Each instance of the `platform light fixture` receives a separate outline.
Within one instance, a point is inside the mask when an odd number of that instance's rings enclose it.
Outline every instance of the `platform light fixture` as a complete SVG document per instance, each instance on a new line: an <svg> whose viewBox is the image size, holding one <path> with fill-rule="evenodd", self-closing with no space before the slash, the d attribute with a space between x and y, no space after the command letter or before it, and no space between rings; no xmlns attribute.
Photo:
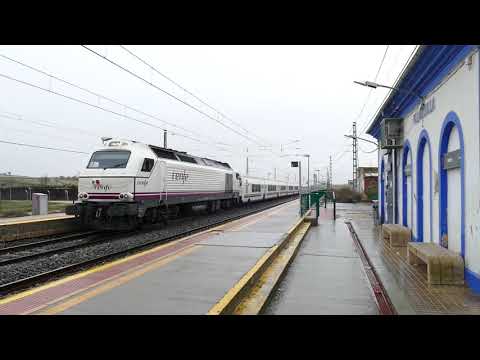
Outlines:
<svg viewBox="0 0 480 360"><path fill-rule="evenodd" d="M386 88L400 92L401 92L413 95L417 97L421 100L421 107L423 107L425 102L425 98L417 93L412 91L408 91L403 89L389 86L381 84L375 83L377 82L365 81L354 81L354 83L367 87L369 87L375 89L378 87Z"/></svg>

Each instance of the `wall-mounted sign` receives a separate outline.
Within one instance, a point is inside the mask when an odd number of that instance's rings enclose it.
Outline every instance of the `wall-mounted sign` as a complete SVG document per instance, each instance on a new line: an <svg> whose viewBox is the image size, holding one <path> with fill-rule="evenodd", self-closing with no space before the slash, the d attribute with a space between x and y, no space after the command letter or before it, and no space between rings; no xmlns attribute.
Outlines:
<svg viewBox="0 0 480 360"><path fill-rule="evenodd" d="M423 105L417 112L413 114L413 120L416 124L429 114L433 112L435 109L435 98L432 98Z"/></svg>
<svg viewBox="0 0 480 360"><path fill-rule="evenodd" d="M461 153L460 148L456 150L452 151L445 154L443 158L443 168L446 170L454 169L456 168L460 168L461 166Z"/></svg>

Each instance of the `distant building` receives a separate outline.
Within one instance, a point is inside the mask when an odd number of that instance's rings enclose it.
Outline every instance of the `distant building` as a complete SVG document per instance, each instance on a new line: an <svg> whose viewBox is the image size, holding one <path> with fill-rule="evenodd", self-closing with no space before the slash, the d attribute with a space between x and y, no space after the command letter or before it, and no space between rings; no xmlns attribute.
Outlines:
<svg viewBox="0 0 480 360"><path fill-rule="evenodd" d="M357 187L358 191L367 195L369 199L377 199L378 195L378 167L357 167Z"/></svg>

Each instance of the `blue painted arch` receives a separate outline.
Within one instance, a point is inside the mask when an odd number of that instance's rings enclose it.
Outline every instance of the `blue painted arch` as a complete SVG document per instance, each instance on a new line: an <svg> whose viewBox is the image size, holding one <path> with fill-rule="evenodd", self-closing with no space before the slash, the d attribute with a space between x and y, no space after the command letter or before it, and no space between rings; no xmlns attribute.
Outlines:
<svg viewBox="0 0 480 360"><path fill-rule="evenodd" d="M416 173L417 185L417 226L416 224L417 232L417 241L422 242L424 241L423 237L424 231L423 204L424 195L423 192L423 182L424 178L423 169L423 160L425 148L428 145L429 155L429 182L430 192L429 196L430 212L430 242L433 238L432 228L432 155L430 138L425 128L420 132L417 149L417 158L416 165L417 169Z"/></svg>
<svg viewBox="0 0 480 360"><path fill-rule="evenodd" d="M459 140L461 161L460 159L461 206L461 256L465 258L465 193L464 189L465 185L465 178L464 155L465 154L463 132L460 120L458 116L455 112L451 111L447 115L442 125L440 138L439 155L439 189L440 193L439 220L439 241L442 243L441 239L444 234L448 234L448 220L447 216L448 198L448 183L447 170L443 169L442 163L443 157L448 151L448 146L451 133L454 127L457 129Z"/></svg>
<svg viewBox="0 0 480 360"><path fill-rule="evenodd" d="M408 197L410 194L411 200L411 207L413 207L413 191L412 187L409 195L408 192L407 181L407 177L405 173L405 168L409 157L411 159L410 163L413 169L412 152L410 143L408 139L404 142L402 157L402 213L403 225L407 227L408 221L408 214L407 210L408 206ZM413 187L413 177L411 183ZM410 175L413 176L413 170ZM414 224L410 224L411 226ZM412 209L409 210L412 211Z"/></svg>

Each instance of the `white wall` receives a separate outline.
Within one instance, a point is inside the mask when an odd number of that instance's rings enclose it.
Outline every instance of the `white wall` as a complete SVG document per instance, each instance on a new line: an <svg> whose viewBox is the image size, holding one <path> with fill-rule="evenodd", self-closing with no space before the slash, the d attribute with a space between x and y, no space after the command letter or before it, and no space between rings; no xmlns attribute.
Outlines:
<svg viewBox="0 0 480 360"><path fill-rule="evenodd" d="M435 96L435 110L423 119L423 127L428 133L431 142L432 170L432 238L435 243L439 243L439 148L441 128L444 120L450 111L454 111L460 120L463 129L465 157L464 161L465 181L465 259L467 268L480 275L480 148L479 103L480 99L479 86L480 77L479 70L479 54L475 50L472 65L468 66L465 61L445 78L451 77L426 97L426 102ZM422 122L414 123L412 114L418 111L418 106L404 118L404 140L409 140L411 147L413 164L412 169L413 207L413 234L417 237L417 155L419 134L422 130ZM459 177L455 172L461 173L459 169L447 171L449 179L448 200L449 214L457 213L459 218L449 219L449 248L460 253L460 235L450 235L452 227L459 230L460 222L460 186ZM398 162L399 170L397 178L398 194L398 222L403 223L402 198L402 160L401 155ZM459 148L458 135L455 129L450 138L449 151ZM424 229L430 227L430 215L424 217ZM424 200L429 201L430 191L424 191ZM430 175L424 172L424 179ZM428 209L429 205L424 204L424 209ZM380 168L381 153L378 161ZM423 241L431 241L428 237Z"/></svg>

